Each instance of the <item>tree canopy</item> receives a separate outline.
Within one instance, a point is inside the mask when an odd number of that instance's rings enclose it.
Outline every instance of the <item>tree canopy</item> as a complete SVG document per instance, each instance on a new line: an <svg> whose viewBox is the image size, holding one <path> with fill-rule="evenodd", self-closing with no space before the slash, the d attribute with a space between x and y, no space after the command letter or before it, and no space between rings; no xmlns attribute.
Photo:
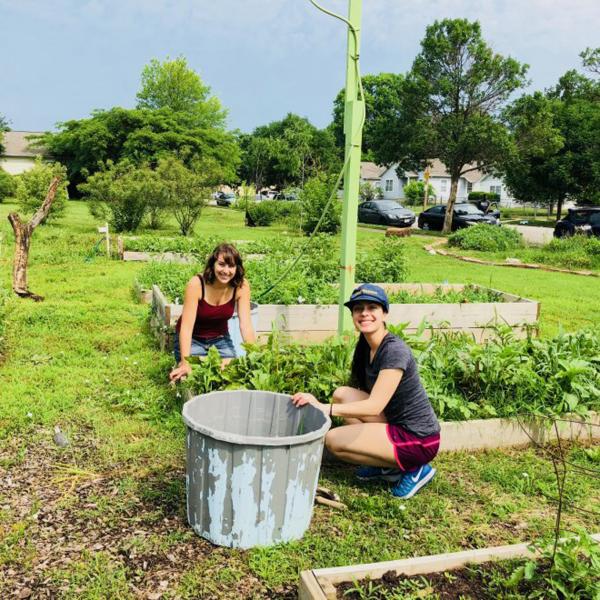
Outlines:
<svg viewBox="0 0 600 600"><path fill-rule="evenodd" d="M480 23L459 19L445 19L428 26L418 54L399 92L395 109L373 117L377 125L369 141L374 160L382 164L398 162L401 169L422 169L431 158L440 158L450 173L451 185L444 227L445 232L450 231L454 204L460 176L470 170L477 168L492 170L500 164L510 149L510 137L500 118L501 110L511 94L525 84L527 67L510 58L495 54L482 37Z"/></svg>
<svg viewBox="0 0 600 600"><path fill-rule="evenodd" d="M252 134L240 136L240 143L243 157L240 169L240 178L254 184L258 188L273 185L281 188L294 185L303 185L306 180L319 172L329 172L338 168L340 161L332 132L328 129L320 130L313 125L305 118L289 113L284 119L256 128Z"/></svg>
<svg viewBox="0 0 600 600"><path fill-rule="evenodd" d="M173 60L167 59L162 62L153 58L150 63L144 67L141 76L141 88L137 95L138 103L136 108L145 108L154 110L166 108L176 112L184 112L194 117L197 126L208 127L224 128L227 114L217 97L210 96L210 87L204 83L198 74L188 67L186 59L181 56Z"/></svg>
<svg viewBox="0 0 600 600"><path fill-rule="evenodd" d="M363 159L368 160L374 160L373 146L377 146L380 154L384 152L382 145L386 143L390 132L386 129L389 123L398 117L402 110L402 98L404 74L382 73L375 75L366 75L362 77L362 84L364 93L366 112L365 122L363 127L362 144ZM345 93L342 88L334 100L332 129L337 145L343 152L345 144L344 129Z"/></svg>
<svg viewBox="0 0 600 600"><path fill-rule="evenodd" d="M506 110L506 118L515 139L515 151L507 162L505 180L514 195L520 199L556 207L559 219L563 202L568 198L583 204L600 204L600 140L598 136L600 129L600 81L586 77L573 69L563 75L556 86L546 91L522 96ZM589 68L589 58L586 65L586 57L594 55L589 49L581 54L585 66Z"/></svg>
<svg viewBox="0 0 600 600"><path fill-rule="evenodd" d="M218 128L198 126L195 116L185 112L177 112L167 107L154 110L148 109L126 109L117 107L109 110L96 110L88 119L72 120L59 124L60 132L45 134L40 140L54 158L67 166L68 177L71 183L70 191L74 194L76 187L84 181L88 175L97 172L100 163L110 161L117 163L126 158L135 164L147 164L154 168L160 158L169 155L177 155L188 163L200 158L210 158L222 165L225 180L235 180L235 171L239 162L239 151L234 135Z"/></svg>

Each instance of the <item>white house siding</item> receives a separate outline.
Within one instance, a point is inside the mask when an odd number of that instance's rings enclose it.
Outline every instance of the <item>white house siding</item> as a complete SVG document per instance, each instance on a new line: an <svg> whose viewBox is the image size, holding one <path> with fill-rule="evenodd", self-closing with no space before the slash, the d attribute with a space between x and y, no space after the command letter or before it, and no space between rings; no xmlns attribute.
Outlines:
<svg viewBox="0 0 600 600"><path fill-rule="evenodd" d="M383 192L384 199L398 200L404 198L403 188L405 180L400 179L396 171L396 165L391 165L381 176L379 185Z"/></svg>
<svg viewBox="0 0 600 600"><path fill-rule="evenodd" d="M500 187L500 206L509 207L518 204L504 184L502 179L493 175L484 175L479 181L473 184L473 191L492 192L497 192Z"/></svg>
<svg viewBox="0 0 600 600"><path fill-rule="evenodd" d="M33 158L25 157L5 157L0 160L0 168L12 175L18 175L30 169L34 166L35 162Z"/></svg>

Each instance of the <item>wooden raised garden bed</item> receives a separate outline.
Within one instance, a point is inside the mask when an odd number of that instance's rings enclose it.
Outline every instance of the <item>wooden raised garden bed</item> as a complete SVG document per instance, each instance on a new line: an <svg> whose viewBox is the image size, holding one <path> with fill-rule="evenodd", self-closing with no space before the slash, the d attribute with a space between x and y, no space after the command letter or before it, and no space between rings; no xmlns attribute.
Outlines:
<svg viewBox="0 0 600 600"><path fill-rule="evenodd" d="M509 325L518 337L524 337L527 327L533 326L538 321L540 306L539 302L498 291L504 302L461 303L391 304L388 320L391 324L408 323L407 333L415 333L424 320L434 329L472 333L478 341L484 340L491 327L497 324ZM338 305L280 305L268 304L258 306L258 319L257 332L259 339L268 336L274 327L296 341L318 342L337 334ZM152 298L152 325L159 338L162 347L168 347L169 341L168 336L182 312L182 305L169 303L158 287L153 285ZM436 290L459 291L466 287L461 284L381 284L390 293L405 291L416 294L433 294Z"/></svg>
<svg viewBox="0 0 600 600"><path fill-rule="evenodd" d="M455 570L470 564L480 564L493 561L519 559L533 556L526 543L481 549L404 559L384 562L332 568L326 568L302 571L300 575L299 593L297 597L301 600L335 600L337 596L336 586L346 582L350 583L367 579L374 580L379 579L386 573L391 572L397 575L423 575ZM591 537L600 543L600 534L596 534Z"/></svg>

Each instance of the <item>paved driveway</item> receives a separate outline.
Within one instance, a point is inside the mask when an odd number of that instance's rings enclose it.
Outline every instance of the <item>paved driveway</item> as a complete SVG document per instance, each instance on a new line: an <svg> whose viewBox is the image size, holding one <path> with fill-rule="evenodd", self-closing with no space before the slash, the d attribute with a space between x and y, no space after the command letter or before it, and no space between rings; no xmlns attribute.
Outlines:
<svg viewBox="0 0 600 600"><path fill-rule="evenodd" d="M523 237L525 241L532 244L541 245L548 243L553 239L553 228L545 227L526 226L509 224L502 226L512 228L522 233Z"/></svg>

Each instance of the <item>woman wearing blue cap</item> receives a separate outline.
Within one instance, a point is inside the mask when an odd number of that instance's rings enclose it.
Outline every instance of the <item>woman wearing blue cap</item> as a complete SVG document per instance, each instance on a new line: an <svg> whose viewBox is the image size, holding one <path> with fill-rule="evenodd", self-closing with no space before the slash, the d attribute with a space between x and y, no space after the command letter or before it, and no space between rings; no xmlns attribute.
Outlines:
<svg viewBox="0 0 600 600"><path fill-rule="evenodd" d="M296 406L313 404L331 416L338 416L344 419L345 425L330 430L326 436L326 446L338 458L361 466L357 471L357 478L364 480L384 480L393 482L392 493L399 498L411 498L435 476L435 469L428 464L436 456L440 441L440 426L419 377L416 362L410 349L403 340L387 331L385 319L389 310L389 304L385 291L375 284L363 284L355 289L346 305L351 310L354 326L360 333L353 359L351 377L352 387L340 387L335 391L330 405L320 403L312 394L299 392L292 397Z"/></svg>

